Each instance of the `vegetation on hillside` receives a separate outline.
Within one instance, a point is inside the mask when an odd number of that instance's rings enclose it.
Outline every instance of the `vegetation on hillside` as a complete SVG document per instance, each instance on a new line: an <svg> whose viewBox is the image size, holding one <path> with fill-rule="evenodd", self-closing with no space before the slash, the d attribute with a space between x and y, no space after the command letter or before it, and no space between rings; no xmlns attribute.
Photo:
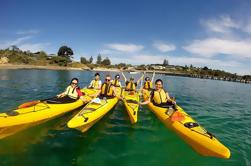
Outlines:
<svg viewBox="0 0 251 166"><path fill-rule="evenodd" d="M13 64L19 64L42 65L55 65L59 66L80 67L86 66L92 69L97 67L114 68L132 70L140 70L144 71L149 70L162 71L170 73L180 74L193 77L213 79L217 79L233 81L240 81L244 80L244 82L251 81L251 75L246 75L242 76L221 70L217 70L208 68L207 66L203 67L194 67L193 65L187 66L188 65L183 66L179 66L169 65L168 59L164 59L163 64L153 64L143 65L145 64L134 66L130 64L122 63L112 65L111 60L107 57L103 58L101 54L97 54L96 63L91 55L91 57L81 57L80 62L76 62L72 61L74 53L72 49L67 46L63 46L59 48L57 55L48 55L43 51L33 53L29 51L21 51L17 46L12 46L6 49L0 50L0 60Z"/></svg>

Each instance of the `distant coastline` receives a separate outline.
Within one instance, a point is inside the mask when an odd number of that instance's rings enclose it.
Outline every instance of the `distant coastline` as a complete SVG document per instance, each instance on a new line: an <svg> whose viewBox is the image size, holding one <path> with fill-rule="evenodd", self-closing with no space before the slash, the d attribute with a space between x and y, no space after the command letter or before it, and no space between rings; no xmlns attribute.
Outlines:
<svg viewBox="0 0 251 166"><path fill-rule="evenodd" d="M231 73L223 70L215 69L211 69L206 66L202 67L197 67L190 64L190 66L170 65L168 59L164 59L162 64L157 64L153 62L152 64L148 64L134 65L123 62L116 64L112 64L111 60L107 57L103 58L101 54L98 54L96 61L94 61L93 57L81 57L79 61L73 61L73 51L70 47L66 46L61 46L58 51L57 55L53 54L48 55L46 52L42 51L36 52L24 51L20 50L17 46L13 45L8 48L4 49L0 49L0 69L32 69L55 70L78 70L97 71L118 72L122 71L135 72L144 72L151 73L155 72L161 74L176 76L190 77L203 79L207 79L227 81L237 82L244 83L251 83L251 75L239 75L236 73Z"/></svg>
<svg viewBox="0 0 251 166"><path fill-rule="evenodd" d="M251 81L249 80L231 80L230 78L222 77L216 77L205 75L201 75L186 73L174 71L175 72L156 70L150 70L124 69L113 68L101 67L92 68L92 69L87 66L81 67L73 67L63 66L47 65L43 66L38 65L22 64L0 64L0 70L7 69L33 69L52 70L68 70L87 71L98 71L117 72L122 72L120 71L128 72L132 72L130 71L137 72L141 72L152 73L154 72L158 74L163 74L173 76L192 77L192 78L207 79L216 80L227 81L243 83L251 84Z"/></svg>

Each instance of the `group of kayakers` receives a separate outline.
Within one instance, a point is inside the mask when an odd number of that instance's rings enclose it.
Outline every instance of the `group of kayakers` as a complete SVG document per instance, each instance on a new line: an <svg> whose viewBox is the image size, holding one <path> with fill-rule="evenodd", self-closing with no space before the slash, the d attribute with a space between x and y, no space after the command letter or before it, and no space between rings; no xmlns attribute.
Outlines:
<svg viewBox="0 0 251 166"><path fill-rule="evenodd" d="M140 105L145 105L151 102L155 105L161 107L168 107L172 106L175 110L176 108L176 103L174 99L169 96L168 92L163 89L163 82L160 78L155 81L155 88L153 88L153 84L154 74L151 80L150 77L145 77L145 79L142 90L142 93L145 94L150 91L150 95L147 100L143 102L139 102ZM95 98L99 97L100 98L109 98L118 97L119 99L123 99L122 95L117 90L116 92L116 87L122 87L122 85L120 81L120 76L119 74L115 75L114 79L112 81L111 75L106 75L103 84L100 79L100 75L99 73L95 73L94 77L95 77L90 83L88 87L88 88L97 90L97 93L90 95L90 97ZM79 85L78 87L79 82L78 78L73 78L70 83L70 84L63 93L57 95L58 100L62 102L72 102L76 100L77 99L81 99L84 103L89 102L82 96L86 95L81 92ZM132 77L128 80L124 74L123 72L121 73L124 79L125 85L125 91L129 91L133 93L137 91L137 87L142 79L144 78L144 73L136 82L133 77Z"/></svg>

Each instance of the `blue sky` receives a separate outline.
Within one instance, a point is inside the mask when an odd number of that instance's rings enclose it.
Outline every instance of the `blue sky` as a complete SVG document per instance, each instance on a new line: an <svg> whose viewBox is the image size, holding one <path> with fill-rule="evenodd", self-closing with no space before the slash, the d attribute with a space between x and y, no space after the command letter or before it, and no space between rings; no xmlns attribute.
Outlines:
<svg viewBox="0 0 251 166"><path fill-rule="evenodd" d="M66 45L72 48L75 54L74 59L78 60L82 56L89 57L91 56L96 57L99 52L104 57L108 56L115 64L121 62L137 64L162 63L164 59L168 59L170 64L181 65L207 66L216 69L223 69L234 73L243 74L251 74L251 1L243 0L213 0L207 1L195 0L191 1L183 0L164 1L152 0L98 0L81 1L77 0L31 1L25 0L0 0L0 48L5 48L13 44L18 46L23 50L28 50L35 51L44 50L48 53L57 53L58 48L62 45Z"/></svg>

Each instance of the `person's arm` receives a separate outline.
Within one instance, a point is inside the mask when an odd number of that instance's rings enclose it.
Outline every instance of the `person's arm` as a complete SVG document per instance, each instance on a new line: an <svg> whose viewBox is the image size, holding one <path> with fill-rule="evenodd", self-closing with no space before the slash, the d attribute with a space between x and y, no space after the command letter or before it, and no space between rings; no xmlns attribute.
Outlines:
<svg viewBox="0 0 251 166"><path fill-rule="evenodd" d="M69 85L65 90L65 91L57 95L58 99L59 98L66 96L69 88Z"/></svg>
<svg viewBox="0 0 251 166"><path fill-rule="evenodd" d="M99 89L101 89L102 83L101 79L100 81L99 79L98 88Z"/></svg>
<svg viewBox="0 0 251 166"><path fill-rule="evenodd" d="M153 81L155 76L155 72L154 70L153 75L151 81L152 83Z"/></svg>
<svg viewBox="0 0 251 166"><path fill-rule="evenodd" d="M139 102L140 105L145 105L150 103L151 102L151 98L149 98L149 99L143 102Z"/></svg>
<svg viewBox="0 0 251 166"><path fill-rule="evenodd" d="M139 82L144 78L144 74L142 74L142 75L137 81L137 85L139 85Z"/></svg>
<svg viewBox="0 0 251 166"><path fill-rule="evenodd" d="M147 100L143 102L139 102L140 105L145 105L150 103L153 97L154 93L155 92L151 91L150 95Z"/></svg>
<svg viewBox="0 0 251 166"><path fill-rule="evenodd" d="M89 95L90 97L95 98L96 98L100 95L101 91L102 90L98 90L95 94Z"/></svg>
<svg viewBox="0 0 251 166"><path fill-rule="evenodd" d="M167 99L170 100L171 100L171 99L168 92L166 92Z"/></svg>
<svg viewBox="0 0 251 166"><path fill-rule="evenodd" d="M167 98L167 100L173 102L171 103L176 104L175 98L173 97L169 97L171 96L167 93L169 92L166 92Z"/></svg>
<svg viewBox="0 0 251 166"><path fill-rule="evenodd" d="M126 77L122 71L121 73L123 77L125 82L127 81Z"/></svg>
<svg viewBox="0 0 251 166"><path fill-rule="evenodd" d="M113 86L112 85L112 89L115 96L116 97L119 99L123 99L122 98L118 92L117 92L115 87Z"/></svg>
<svg viewBox="0 0 251 166"><path fill-rule="evenodd" d="M88 88L92 88L93 80L92 80L89 85Z"/></svg>

